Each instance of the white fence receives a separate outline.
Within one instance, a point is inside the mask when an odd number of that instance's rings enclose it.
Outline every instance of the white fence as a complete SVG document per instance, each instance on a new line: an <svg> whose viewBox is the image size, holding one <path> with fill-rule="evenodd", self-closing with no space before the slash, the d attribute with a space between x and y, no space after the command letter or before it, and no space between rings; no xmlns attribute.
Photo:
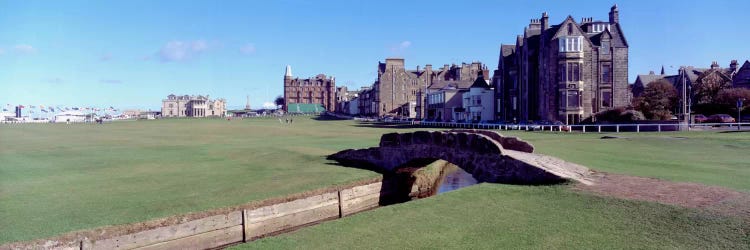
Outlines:
<svg viewBox="0 0 750 250"><path fill-rule="evenodd" d="M677 123L636 124L601 124L579 125L552 125L530 124L503 124L481 123L463 123L441 122L409 121L386 121L385 123L409 125L421 127L455 128L474 129L509 130L530 131L575 132L587 133L588 132L654 132L677 131L702 130L711 129L717 127L733 129L740 129L743 127L750 129L750 123L697 123L688 125Z"/></svg>

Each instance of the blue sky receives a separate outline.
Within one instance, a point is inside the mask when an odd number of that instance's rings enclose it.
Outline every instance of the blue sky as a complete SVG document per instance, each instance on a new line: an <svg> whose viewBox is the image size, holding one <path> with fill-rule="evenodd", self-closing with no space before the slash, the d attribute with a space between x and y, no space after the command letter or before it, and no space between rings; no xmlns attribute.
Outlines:
<svg viewBox="0 0 750 250"><path fill-rule="evenodd" d="M230 107L244 107L246 95L250 95L251 105L257 107L283 93L282 81L285 65L291 65L295 76L307 77L322 73L336 76L337 84L354 88L369 85L375 80L377 63L388 57L404 57L408 68L430 64L437 65L476 61L485 62L491 70L497 67L500 43L512 44L531 18L538 18L547 10L554 25L570 15L579 21L583 16L606 21L610 7L617 2L620 10L620 21L630 46L630 82L634 81L636 75L658 70L665 64L668 73L674 73L679 65L709 66L713 60L725 68L731 59L750 60L750 35L746 23L750 1L624 1L620 2L590 1L309 1L10 1L0 1L0 104L85 106L158 109L161 99L170 94L206 94L227 99Z"/></svg>

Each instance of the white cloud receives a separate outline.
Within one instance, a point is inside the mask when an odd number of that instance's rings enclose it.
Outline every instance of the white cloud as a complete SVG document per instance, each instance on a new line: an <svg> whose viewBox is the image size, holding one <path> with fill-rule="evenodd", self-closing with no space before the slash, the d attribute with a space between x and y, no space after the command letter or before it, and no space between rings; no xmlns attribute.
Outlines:
<svg viewBox="0 0 750 250"><path fill-rule="evenodd" d="M12 49L16 52L20 54L31 54L36 53L36 49L30 45L24 44L21 44L17 45Z"/></svg>
<svg viewBox="0 0 750 250"><path fill-rule="evenodd" d="M273 102L264 102L262 106L264 107L262 108L269 109L273 109L277 107Z"/></svg>
<svg viewBox="0 0 750 250"><path fill-rule="evenodd" d="M193 41L171 41L169 42L157 52L157 55L162 62L176 62L185 61L189 60L206 51L210 49L210 45L206 41L202 40L197 40Z"/></svg>
<svg viewBox="0 0 750 250"><path fill-rule="evenodd" d="M241 47L240 48L240 52L243 54L247 55L251 55L255 53L256 52L256 48L254 44L249 43L247 44L246 44Z"/></svg>
<svg viewBox="0 0 750 250"><path fill-rule="evenodd" d="M395 53L396 53L402 52L411 46L413 44L409 41L403 41L398 44L391 47L391 51Z"/></svg>
<svg viewBox="0 0 750 250"><path fill-rule="evenodd" d="M409 41L404 41L400 43L399 46L400 49L405 49L411 46L411 42Z"/></svg>

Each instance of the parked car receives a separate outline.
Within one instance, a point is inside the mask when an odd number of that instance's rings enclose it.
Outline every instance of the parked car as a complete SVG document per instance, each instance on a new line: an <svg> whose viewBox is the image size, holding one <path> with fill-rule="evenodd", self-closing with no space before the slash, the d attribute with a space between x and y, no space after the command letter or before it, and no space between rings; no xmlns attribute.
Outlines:
<svg viewBox="0 0 750 250"><path fill-rule="evenodd" d="M703 123L707 121L708 119L707 117L701 114L696 114L694 117L695 124L696 123Z"/></svg>
<svg viewBox="0 0 750 250"><path fill-rule="evenodd" d="M709 116L707 120L705 121L708 123L734 123L735 121L735 119L729 115L725 114L716 114Z"/></svg>
<svg viewBox="0 0 750 250"><path fill-rule="evenodd" d="M571 127L567 125L560 121L556 121L552 124L558 127L560 131L570 131Z"/></svg>

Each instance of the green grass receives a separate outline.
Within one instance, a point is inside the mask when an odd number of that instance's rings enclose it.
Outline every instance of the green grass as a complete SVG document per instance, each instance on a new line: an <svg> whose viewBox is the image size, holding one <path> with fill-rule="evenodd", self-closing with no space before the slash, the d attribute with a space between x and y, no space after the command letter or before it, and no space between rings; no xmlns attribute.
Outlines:
<svg viewBox="0 0 750 250"><path fill-rule="evenodd" d="M377 176L373 172L331 165L324 157L341 149L377 146L381 134L389 132L406 132L420 129L407 129L362 127L353 121L320 121L299 117L290 126L271 119L233 120L199 120L187 119L119 122L101 125L65 124L0 125L0 244L52 236L75 230L130 223L174 215L236 205L257 200L281 196ZM540 152L557 156L598 170L723 186L747 192L750 188L750 133L719 134L714 132L621 134L632 139L601 140L597 134L563 134L504 132L532 142ZM670 136L684 136L689 138L680 140L661 138ZM471 197L472 191L461 191Z"/></svg>
<svg viewBox="0 0 750 250"><path fill-rule="evenodd" d="M750 132L736 133L701 132L634 133L615 134L627 139L599 139L604 135L593 133L567 133L554 135L547 133L533 132L504 132L504 134L517 136L532 143L536 148L536 152L556 156L566 160L584 165L592 169L615 173L658 178L667 180L693 182L726 187L750 193Z"/></svg>
<svg viewBox="0 0 750 250"><path fill-rule="evenodd" d="M740 220L708 214L700 211L653 203L620 200L577 193L562 186L515 186L496 184L480 184L429 198L380 208L341 219L306 228L287 234L239 245L233 249L490 249L750 249L750 225Z"/></svg>
<svg viewBox="0 0 750 250"><path fill-rule="evenodd" d="M337 126L326 126L324 122L300 118L292 125L281 126L277 120L173 120L122 122L102 125L26 124L0 127L0 229L0 243L32 239L56 235L75 230L137 222L155 218L228 206L374 177L378 174L362 170L331 165L324 157L343 148L373 146L378 144L379 131L361 129L360 133L339 132Z"/></svg>

